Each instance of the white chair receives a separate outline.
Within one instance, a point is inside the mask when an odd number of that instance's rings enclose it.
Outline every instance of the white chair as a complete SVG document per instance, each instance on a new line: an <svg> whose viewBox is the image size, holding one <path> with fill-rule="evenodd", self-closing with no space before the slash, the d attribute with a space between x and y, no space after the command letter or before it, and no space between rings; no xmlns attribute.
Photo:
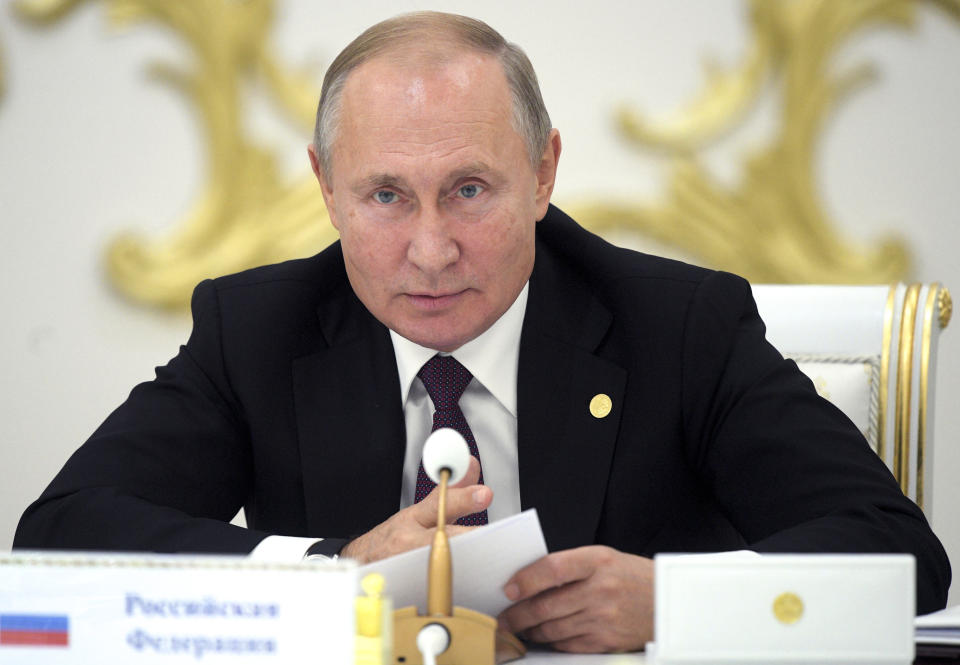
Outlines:
<svg viewBox="0 0 960 665"><path fill-rule="evenodd" d="M767 325L767 338L810 377L820 394L841 408L863 432L871 446L891 469L901 488L930 518L932 493L934 394L938 336L951 319L952 305L948 290L937 282L926 284L878 286L754 285L753 290L760 314Z"/></svg>

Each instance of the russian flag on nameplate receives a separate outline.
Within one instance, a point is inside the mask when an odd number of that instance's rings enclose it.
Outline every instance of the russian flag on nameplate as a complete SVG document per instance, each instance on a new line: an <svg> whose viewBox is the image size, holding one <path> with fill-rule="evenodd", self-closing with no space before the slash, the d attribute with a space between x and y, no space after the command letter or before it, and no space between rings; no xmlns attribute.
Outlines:
<svg viewBox="0 0 960 665"><path fill-rule="evenodd" d="M69 620L67 615L13 614L0 614L0 646L36 646L65 647L69 645Z"/></svg>

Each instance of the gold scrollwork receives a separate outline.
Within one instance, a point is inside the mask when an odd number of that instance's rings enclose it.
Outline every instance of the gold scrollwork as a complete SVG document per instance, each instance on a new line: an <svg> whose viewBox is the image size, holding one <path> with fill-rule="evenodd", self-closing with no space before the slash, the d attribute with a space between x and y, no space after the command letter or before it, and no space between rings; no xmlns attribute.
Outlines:
<svg viewBox="0 0 960 665"><path fill-rule="evenodd" d="M152 66L151 76L181 92L198 112L206 142L208 171L204 192L184 221L167 238L151 239L129 231L111 241L105 259L111 281L121 292L141 302L179 307L188 302L193 286L201 279L257 265L314 253L336 238L312 175L290 183L280 177L275 151L256 142L245 127L244 85L258 84L285 114L309 133L317 94L314 75L288 71L275 59L268 39L274 13L274 0L192 0L183 3L166 0L102 0L115 27L149 20L170 29L188 45L193 56L193 68L185 72L163 62ZM41 25L55 22L85 0L18 0L15 6L22 18Z"/></svg>
<svg viewBox="0 0 960 665"><path fill-rule="evenodd" d="M749 4L753 40L740 66L728 72L711 70L705 92L685 109L661 121L648 120L627 106L617 113L618 126L629 144L640 150L660 149L672 158L671 179L664 203L649 207L587 202L573 208L574 216L596 231L626 228L687 251L709 265L738 272L757 282L878 283L902 279L910 269L907 249L902 240L888 237L872 247L842 239L824 211L815 181L815 150L825 119L845 96L874 77L874 69L867 64L835 76L834 56L857 31L883 23L905 28L912 26L919 0L861 0L852 3L829 0L802 0L787 2L752 0ZM712 179L697 154L743 120L771 82L780 96L780 131L771 143L746 158L741 183L731 189ZM960 0L930 0L955 20L960 20Z"/></svg>

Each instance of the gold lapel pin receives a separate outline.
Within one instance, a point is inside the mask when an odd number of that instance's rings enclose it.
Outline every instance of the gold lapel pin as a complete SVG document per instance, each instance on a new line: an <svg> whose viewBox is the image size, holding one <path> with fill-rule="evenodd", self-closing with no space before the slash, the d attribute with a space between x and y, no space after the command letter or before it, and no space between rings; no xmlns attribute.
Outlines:
<svg viewBox="0 0 960 665"><path fill-rule="evenodd" d="M605 418L612 411L612 401L610 397L603 393L599 393L592 398L589 405L589 409L592 416L599 419Z"/></svg>

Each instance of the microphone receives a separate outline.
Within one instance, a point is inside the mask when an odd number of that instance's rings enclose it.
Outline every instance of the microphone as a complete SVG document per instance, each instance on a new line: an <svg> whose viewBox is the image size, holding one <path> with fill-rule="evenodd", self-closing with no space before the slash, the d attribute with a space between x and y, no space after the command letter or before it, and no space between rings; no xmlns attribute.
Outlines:
<svg viewBox="0 0 960 665"><path fill-rule="evenodd" d="M425 442L422 457L422 461L425 471L432 481L439 485L441 481L441 473L444 469L450 472L448 484L455 484L462 480L469 468L470 455L468 446L463 436L453 428L440 428L433 432Z"/></svg>
<svg viewBox="0 0 960 665"><path fill-rule="evenodd" d="M442 428L433 432L425 443L422 455L424 470L437 485L438 500L437 525L430 551L428 569L427 612L423 615L418 614L416 605L394 610L394 661L411 665L493 665L523 657L526 648L511 634L497 632L497 622L494 618L466 608L452 606L452 565L450 548L446 532L446 502L448 485L461 481L469 469L470 455L467 443L455 429Z"/></svg>
<svg viewBox="0 0 960 665"><path fill-rule="evenodd" d="M436 530L430 553L428 571L427 616L451 616L453 611L452 592L452 560L447 535L445 531L446 513L446 498L448 486L460 481L468 471L470 456L468 445L460 433L450 428L440 428L430 435L424 445L422 460L425 472L436 483L439 496Z"/></svg>

